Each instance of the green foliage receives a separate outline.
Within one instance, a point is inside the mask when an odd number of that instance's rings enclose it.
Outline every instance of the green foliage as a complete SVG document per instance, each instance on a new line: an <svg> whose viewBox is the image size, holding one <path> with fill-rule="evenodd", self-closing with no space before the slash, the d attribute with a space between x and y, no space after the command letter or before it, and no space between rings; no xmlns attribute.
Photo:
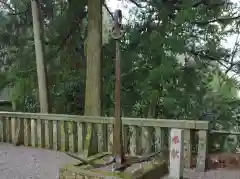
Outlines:
<svg viewBox="0 0 240 179"><path fill-rule="evenodd" d="M229 18L237 16L237 8L234 4L217 1L209 1L208 5L201 4L197 5L195 1L189 0L181 4L171 4L174 2L138 0L137 2L144 8L132 8L132 15L136 20L127 22L125 38L121 41L122 57L121 67L122 71L122 108L124 116L206 120L211 120L203 115L210 112L214 117L214 124L220 123L226 127L235 122L236 118L233 114L239 103L237 96L239 85L235 79L229 77L222 68L232 67L226 71L234 70L238 72L237 64L232 65L231 58L237 58L231 49L223 47L221 41L234 32L238 32L239 18ZM86 30L87 20L85 7L88 1L61 1L57 0L52 3L43 0L44 28L45 44L49 86L51 93L51 105L54 113L83 114L85 81L85 58ZM33 39L31 13L27 3L11 0L10 5L15 9L0 12L0 65L6 69L0 75L0 89L7 85L12 86L11 97L18 102L18 110L37 112L38 108L38 95L34 44ZM111 40L103 46L103 111L105 115L114 115L114 82L115 78L114 74L115 42ZM108 32L109 24L105 24L104 32ZM7 14L11 13L16 15Z"/></svg>

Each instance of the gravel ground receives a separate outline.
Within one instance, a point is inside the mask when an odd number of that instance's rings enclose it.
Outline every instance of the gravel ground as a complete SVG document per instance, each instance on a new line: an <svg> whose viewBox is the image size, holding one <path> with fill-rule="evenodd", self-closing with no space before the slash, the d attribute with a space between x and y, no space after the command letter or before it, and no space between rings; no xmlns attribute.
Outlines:
<svg viewBox="0 0 240 179"><path fill-rule="evenodd" d="M73 159L63 153L44 149L29 148L20 146L21 147L16 147L10 144L0 143L0 179L59 179L58 174L59 168L68 163L73 162Z"/></svg>
<svg viewBox="0 0 240 179"><path fill-rule="evenodd" d="M73 159L63 153L44 149L28 148L20 146L21 147L16 147L10 144L0 143L0 179L58 179L58 174L59 168L68 163L75 162ZM240 179L240 170L226 170L222 169L222 170L213 171L209 171L205 173L198 173L191 171L185 171L185 177L192 179ZM166 179L169 177L164 177Z"/></svg>

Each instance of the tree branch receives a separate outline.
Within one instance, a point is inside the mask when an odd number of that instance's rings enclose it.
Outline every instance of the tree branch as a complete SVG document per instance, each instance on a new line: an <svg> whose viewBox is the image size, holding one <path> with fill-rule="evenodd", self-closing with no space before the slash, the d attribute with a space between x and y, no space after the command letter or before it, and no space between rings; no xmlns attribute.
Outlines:
<svg viewBox="0 0 240 179"><path fill-rule="evenodd" d="M109 13L113 20L114 20L114 17L112 13L108 7L104 2L103 5L106 9L108 13Z"/></svg>
<svg viewBox="0 0 240 179"><path fill-rule="evenodd" d="M239 16L231 17L221 17L213 19L206 21L196 21L192 22L193 24L200 25L208 25L206 24L217 22L222 23L223 21L227 21L236 20L240 19L240 14Z"/></svg>
<svg viewBox="0 0 240 179"><path fill-rule="evenodd" d="M11 6L11 5L7 3L3 0L0 0L0 4L1 4L9 9L11 12L6 13L9 15L17 15L24 14L28 11L30 10L31 5L29 2L25 10L20 12L16 12L16 10L12 7Z"/></svg>
<svg viewBox="0 0 240 179"><path fill-rule="evenodd" d="M238 51L239 43L239 33L236 38L235 42L231 55L230 63L230 67L225 71L225 75L227 75L228 72L232 70L232 68L237 64L235 63L234 62L234 58L235 58Z"/></svg>
<svg viewBox="0 0 240 179"><path fill-rule="evenodd" d="M188 51L190 54L201 57L202 58L206 58L212 61L215 61L221 65L226 68L228 68L222 61L214 57L204 53L201 51L197 51L192 50ZM227 63L226 60L225 62Z"/></svg>
<svg viewBox="0 0 240 179"><path fill-rule="evenodd" d="M135 5L140 8L143 8L141 5L134 0L128 0Z"/></svg>

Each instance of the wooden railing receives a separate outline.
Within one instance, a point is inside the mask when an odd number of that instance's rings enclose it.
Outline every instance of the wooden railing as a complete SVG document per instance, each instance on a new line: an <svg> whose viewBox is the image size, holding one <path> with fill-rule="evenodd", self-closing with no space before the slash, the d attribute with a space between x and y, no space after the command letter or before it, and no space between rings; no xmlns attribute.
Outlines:
<svg viewBox="0 0 240 179"><path fill-rule="evenodd" d="M208 134L208 137L210 141L210 145L209 148L210 148L209 152L223 152L238 153L240 152L239 143L240 132L233 131L219 130L210 130Z"/></svg>
<svg viewBox="0 0 240 179"><path fill-rule="evenodd" d="M113 134L112 136L113 126L113 118L109 117L94 117L70 115L49 114L35 113L7 112L0 112L0 141L2 142L23 144L27 146L45 148L63 151L78 152L82 152L86 151L86 144L89 140L86 129L90 126L94 126L95 132L94 136L96 147L98 152L102 152L106 151L111 152L112 148ZM192 155L192 146L191 131L198 132L198 141L197 168L204 170L207 146L206 145L208 126L208 122L198 121L159 119L129 118L123 118L123 128L124 150L131 155L141 155L154 152L161 151L168 146L169 140L168 133L170 128L175 128L184 129L185 157L185 167L190 167Z"/></svg>

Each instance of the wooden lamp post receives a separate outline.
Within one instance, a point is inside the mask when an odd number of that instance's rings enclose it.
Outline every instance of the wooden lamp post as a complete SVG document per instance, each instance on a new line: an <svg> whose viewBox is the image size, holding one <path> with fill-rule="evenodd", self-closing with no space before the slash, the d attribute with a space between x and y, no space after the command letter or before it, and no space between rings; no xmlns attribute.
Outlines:
<svg viewBox="0 0 240 179"><path fill-rule="evenodd" d="M121 71L120 62L121 58L120 45L120 39L121 39L123 35L122 30L122 12L120 9L116 9L113 16L114 23L112 35L112 37L116 42L116 49L115 74L116 78L115 85L115 116L113 132L113 154L115 158L115 162L118 166L124 163L124 159L123 143L122 136L122 129L121 110Z"/></svg>

